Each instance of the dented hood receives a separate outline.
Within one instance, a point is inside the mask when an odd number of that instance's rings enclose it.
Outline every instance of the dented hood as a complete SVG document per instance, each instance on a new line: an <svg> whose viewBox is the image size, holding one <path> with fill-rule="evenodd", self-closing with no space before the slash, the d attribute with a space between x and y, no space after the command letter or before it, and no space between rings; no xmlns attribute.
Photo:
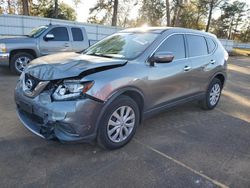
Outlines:
<svg viewBox="0 0 250 188"><path fill-rule="evenodd" d="M29 65L25 72L38 79L43 80L54 80L67 78L79 76L80 74L84 74L86 71L94 69L94 70L99 71L113 68L125 65L128 61L124 60L108 58L94 56L81 54L72 52L67 53L59 53L38 58L32 61Z"/></svg>

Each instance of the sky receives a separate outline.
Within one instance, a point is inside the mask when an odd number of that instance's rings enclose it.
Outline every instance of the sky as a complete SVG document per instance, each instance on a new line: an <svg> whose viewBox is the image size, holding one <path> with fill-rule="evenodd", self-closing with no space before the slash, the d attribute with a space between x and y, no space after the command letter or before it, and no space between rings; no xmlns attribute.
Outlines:
<svg viewBox="0 0 250 188"><path fill-rule="evenodd" d="M87 22L87 21L89 14L89 9L95 6L97 0L82 0L82 3L78 4L78 6L76 7L73 2L73 0L58 0L60 1L70 5L71 6L76 10L77 14L77 21L82 22ZM135 7L131 10L131 13L129 17L130 19L132 18L136 18L138 14L138 7L139 6ZM216 18L220 16L220 12L219 11L215 11L213 17ZM250 0L241 0L239 1L245 2L250 6ZM233 2L235 0L228 0L229 2Z"/></svg>

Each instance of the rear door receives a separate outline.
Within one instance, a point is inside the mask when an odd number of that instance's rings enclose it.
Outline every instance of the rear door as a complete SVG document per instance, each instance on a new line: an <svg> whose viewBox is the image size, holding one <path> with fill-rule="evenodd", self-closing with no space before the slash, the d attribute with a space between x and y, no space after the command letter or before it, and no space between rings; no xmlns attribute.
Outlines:
<svg viewBox="0 0 250 188"><path fill-rule="evenodd" d="M72 51L72 45L70 41L68 29L67 27L59 26L53 28L49 31L42 37L40 37L40 49L41 55L46 55L55 53L60 52L67 52ZM46 42L45 37L47 34L52 34L54 35L54 39L52 39L47 41Z"/></svg>
<svg viewBox="0 0 250 188"><path fill-rule="evenodd" d="M172 52L174 56L174 60L169 63L155 63L155 66L150 68L148 77L149 81L149 86L152 91L152 104L151 105L156 107L161 106L168 102L174 101L180 99L185 96L191 94L190 85L190 80L191 76L190 71L192 67L190 61L186 57L185 42L183 34L175 34L168 37L160 46L155 52Z"/></svg>
<svg viewBox="0 0 250 188"><path fill-rule="evenodd" d="M216 64L215 60L212 57L212 53L215 46L211 46L213 44L210 44L210 51L208 48L208 43L205 38L204 36L192 34L186 34L187 46L189 59L190 59L192 63L192 67L191 74L192 72L191 84L191 88L193 93L203 92L206 85L207 85L208 81L213 69L215 68Z"/></svg>
<svg viewBox="0 0 250 188"><path fill-rule="evenodd" d="M79 52L85 49L89 46L86 32L83 28L75 27L71 27L70 30L72 37L72 47L73 51L78 52Z"/></svg>

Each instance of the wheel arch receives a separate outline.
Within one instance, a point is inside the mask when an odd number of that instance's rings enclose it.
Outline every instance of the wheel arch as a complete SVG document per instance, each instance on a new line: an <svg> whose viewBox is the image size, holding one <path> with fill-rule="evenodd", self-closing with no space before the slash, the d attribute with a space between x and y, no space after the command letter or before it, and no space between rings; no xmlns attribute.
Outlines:
<svg viewBox="0 0 250 188"><path fill-rule="evenodd" d="M142 92L138 89L134 87L125 87L127 88L122 88L116 91L112 94L110 96L104 103L104 106L98 118L97 117L96 126L96 133L97 133L99 126L99 124L104 113L110 104L121 95L125 95L133 99L137 104L139 108L140 114L140 118L139 122L141 123L143 119L144 100L144 97L143 92Z"/></svg>
<svg viewBox="0 0 250 188"><path fill-rule="evenodd" d="M140 112L140 124L142 120L143 111L144 107L144 96L143 92L138 89L139 88L133 87L124 87L126 88L122 88L117 91L116 91L112 94L110 96L107 101L110 103L118 97L122 95L125 95L129 97L134 100L137 104L139 108Z"/></svg>
<svg viewBox="0 0 250 188"><path fill-rule="evenodd" d="M213 79L216 78L220 80L222 84L222 87L224 87L225 82L226 78L225 77L222 73L219 73L215 75Z"/></svg>
<svg viewBox="0 0 250 188"><path fill-rule="evenodd" d="M222 87L224 87L226 81L227 75L226 77L226 73L220 72L216 72L210 79L207 87L209 87L210 82L211 83L214 78L216 78L220 80L222 84Z"/></svg>
<svg viewBox="0 0 250 188"><path fill-rule="evenodd" d="M31 49L15 49L10 51L10 57L9 55L10 60L9 58L10 61L12 57L16 54L22 52L28 53L31 54L35 59L37 56L37 54L35 50Z"/></svg>

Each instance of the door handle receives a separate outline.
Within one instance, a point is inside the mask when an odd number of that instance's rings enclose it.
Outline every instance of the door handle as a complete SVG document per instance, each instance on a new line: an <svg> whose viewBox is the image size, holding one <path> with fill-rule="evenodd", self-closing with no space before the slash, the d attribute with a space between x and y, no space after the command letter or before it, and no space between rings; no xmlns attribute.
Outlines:
<svg viewBox="0 0 250 188"><path fill-rule="evenodd" d="M192 68L189 66L185 66L184 69L184 71L188 71Z"/></svg>
<svg viewBox="0 0 250 188"><path fill-rule="evenodd" d="M67 43L64 44L65 47L69 47L69 44Z"/></svg>
<svg viewBox="0 0 250 188"><path fill-rule="evenodd" d="M210 63L211 64L213 65L217 62L215 60L211 60Z"/></svg>

